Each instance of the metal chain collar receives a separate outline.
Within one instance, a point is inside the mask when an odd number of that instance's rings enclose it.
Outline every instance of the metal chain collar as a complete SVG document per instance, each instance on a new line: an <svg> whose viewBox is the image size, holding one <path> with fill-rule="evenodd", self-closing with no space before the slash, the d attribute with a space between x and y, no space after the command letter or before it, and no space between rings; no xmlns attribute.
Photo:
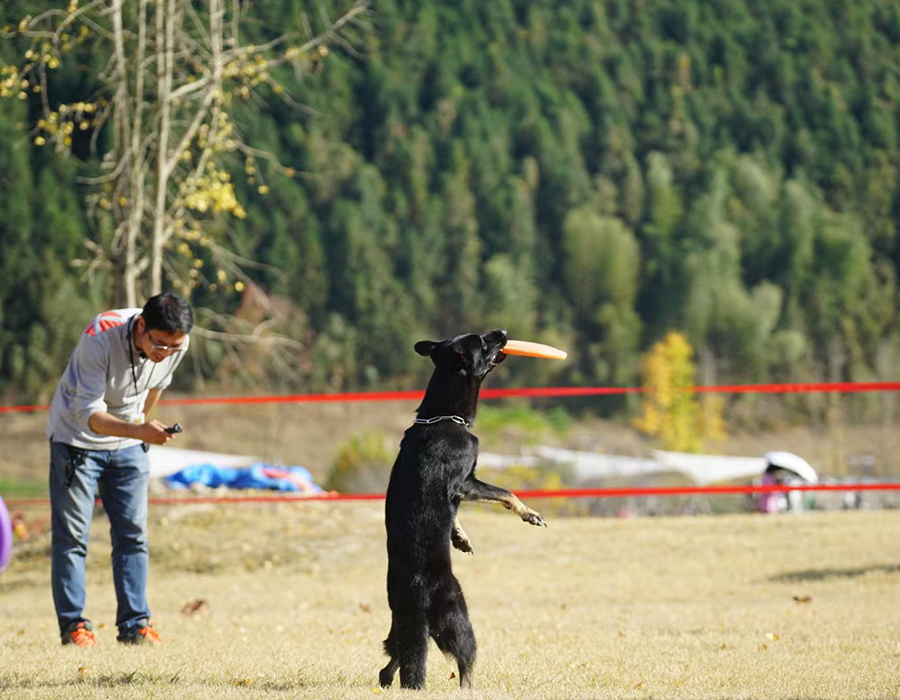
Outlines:
<svg viewBox="0 0 900 700"><path fill-rule="evenodd" d="M439 416L426 419L422 418L418 418L414 419L414 423L419 424L433 424L445 420L450 420L464 426L468 429L471 426L462 417L454 415L448 416Z"/></svg>

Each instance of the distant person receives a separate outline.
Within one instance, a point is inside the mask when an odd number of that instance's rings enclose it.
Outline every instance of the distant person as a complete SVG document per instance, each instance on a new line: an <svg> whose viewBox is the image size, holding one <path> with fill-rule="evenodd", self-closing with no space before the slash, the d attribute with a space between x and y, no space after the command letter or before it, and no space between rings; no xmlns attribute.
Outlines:
<svg viewBox="0 0 900 700"><path fill-rule="evenodd" d="M774 514L782 511L782 494L778 492L764 491L757 494L757 508L759 512ZM767 468L763 474L761 480L762 486L779 485L781 482L773 469Z"/></svg>
<svg viewBox="0 0 900 700"><path fill-rule="evenodd" d="M83 333L58 384L51 405L46 433L50 441L50 491L52 515L52 548L51 577L53 598L63 645L94 646L98 643L91 623L83 614L86 599L85 563L96 488L111 525L113 579L117 598L117 640L124 643L157 644L162 640L151 624L146 592L149 559L147 533L149 464L147 453L150 444L163 445L173 438L164 422L148 419L188 347L194 312L186 301L169 292L149 298L144 307L104 312L96 317Z"/></svg>

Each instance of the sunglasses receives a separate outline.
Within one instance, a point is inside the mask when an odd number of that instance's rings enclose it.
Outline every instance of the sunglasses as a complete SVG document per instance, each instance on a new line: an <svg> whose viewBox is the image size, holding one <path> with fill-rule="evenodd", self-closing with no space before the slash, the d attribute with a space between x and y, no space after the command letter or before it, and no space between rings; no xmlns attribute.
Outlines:
<svg viewBox="0 0 900 700"><path fill-rule="evenodd" d="M145 330L146 334L152 348L164 352L170 352L172 353L184 351L184 345L173 346L157 343L150 334L149 330Z"/></svg>

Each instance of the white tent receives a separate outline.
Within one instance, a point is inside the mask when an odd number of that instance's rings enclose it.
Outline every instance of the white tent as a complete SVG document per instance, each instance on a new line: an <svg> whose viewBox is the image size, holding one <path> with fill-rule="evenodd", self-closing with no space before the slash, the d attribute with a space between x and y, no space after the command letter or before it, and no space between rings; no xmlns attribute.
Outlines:
<svg viewBox="0 0 900 700"><path fill-rule="evenodd" d="M484 453L478 458L481 466L500 468L512 466L534 466L542 461L568 465L577 481L618 477L629 477L666 472L678 472L686 474L698 487L733 480L760 477L770 465L785 469L812 483L816 483L818 479L816 472L803 458L788 452L768 452L762 457L753 457L718 455L706 455L654 450L652 459L593 453L546 446L534 448L530 455L513 456Z"/></svg>
<svg viewBox="0 0 900 700"><path fill-rule="evenodd" d="M677 471L686 474L697 486L704 486L716 483L738 479L755 477L760 475L765 471L766 463L764 458L715 455L705 455L686 453L655 451L654 454L657 461L665 470Z"/></svg>
<svg viewBox="0 0 900 700"><path fill-rule="evenodd" d="M579 481L604 478L629 477L639 474L657 473L662 470L654 460L650 459L595 453L543 446L535 449L535 455L541 460L553 463L568 465L573 471L573 476Z"/></svg>

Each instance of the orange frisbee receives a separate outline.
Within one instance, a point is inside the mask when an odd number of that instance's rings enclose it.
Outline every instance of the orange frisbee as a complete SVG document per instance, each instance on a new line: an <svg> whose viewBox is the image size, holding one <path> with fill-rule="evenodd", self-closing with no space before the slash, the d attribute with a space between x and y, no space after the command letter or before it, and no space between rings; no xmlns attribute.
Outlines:
<svg viewBox="0 0 900 700"><path fill-rule="evenodd" d="M512 340L508 340L503 350L505 354L551 359L557 359L562 360L567 358L567 352L552 346L530 341Z"/></svg>

